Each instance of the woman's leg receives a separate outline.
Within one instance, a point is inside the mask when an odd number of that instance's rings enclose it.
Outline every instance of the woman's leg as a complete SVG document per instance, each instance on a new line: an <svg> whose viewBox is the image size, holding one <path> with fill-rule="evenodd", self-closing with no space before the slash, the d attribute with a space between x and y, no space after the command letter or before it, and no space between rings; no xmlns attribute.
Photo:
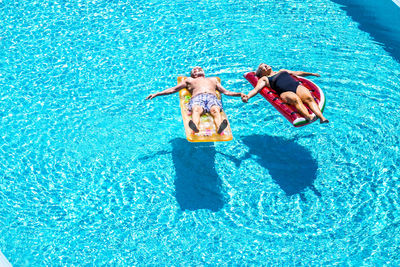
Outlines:
<svg viewBox="0 0 400 267"><path fill-rule="evenodd" d="M280 96L283 101L291 105L294 105L301 115L305 117L308 120L312 120L314 117L310 114L309 113L307 109L304 105L302 101L298 95L293 92L289 91L285 92L283 92Z"/></svg>
<svg viewBox="0 0 400 267"><path fill-rule="evenodd" d="M313 97L307 88L301 85L300 84L297 88L296 93L300 98L302 102L308 106L320 120L321 123L329 122L323 115L319 107L315 101Z"/></svg>

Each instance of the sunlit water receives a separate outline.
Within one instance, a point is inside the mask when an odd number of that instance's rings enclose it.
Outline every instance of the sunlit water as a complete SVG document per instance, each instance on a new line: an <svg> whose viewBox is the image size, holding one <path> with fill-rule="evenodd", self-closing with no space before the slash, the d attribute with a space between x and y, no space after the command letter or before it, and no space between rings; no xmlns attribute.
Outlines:
<svg viewBox="0 0 400 267"><path fill-rule="evenodd" d="M399 153L400 66L383 47L359 27L336 3L326 0L252 1L78 1L20 1L2 0L0 6L0 249L14 265L133 265L138 264L189 265L215 264L296 265L396 265L400 264ZM187 75L191 67L201 65L209 76L220 76L223 86L232 91L248 92L252 87L241 75L254 69L261 61L278 68L318 72L322 76L310 78L324 90L328 102L324 114L332 122L328 125L315 124L296 129L259 95L246 104L233 97L224 96L224 106L231 123L234 139L225 143L191 144L185 139L177 94L144 101L146 95L175 85L177 76Z"/></svg>

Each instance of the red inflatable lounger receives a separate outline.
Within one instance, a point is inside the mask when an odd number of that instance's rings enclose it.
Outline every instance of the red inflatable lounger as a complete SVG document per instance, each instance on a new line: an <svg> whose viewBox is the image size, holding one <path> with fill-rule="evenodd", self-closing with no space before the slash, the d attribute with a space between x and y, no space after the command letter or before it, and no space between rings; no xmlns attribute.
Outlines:
<svg viewBox="0 0 400 267"><path fill-rule="evenodd" d="M296 127L304 126L312 122L307 121L303 116L299 114L297 110L294 106L284 103L277 93L272 89L265 86L259 93L273 106L289 121ZM322 112L325 107L325 97L322 90L315 84L309 80L302 77L291 76L298 81L309 90ZM253 88L257 85L258 79L254 72L249 72L243 76L252 84ZM307 107L310 114L313 112Z"/></svg>

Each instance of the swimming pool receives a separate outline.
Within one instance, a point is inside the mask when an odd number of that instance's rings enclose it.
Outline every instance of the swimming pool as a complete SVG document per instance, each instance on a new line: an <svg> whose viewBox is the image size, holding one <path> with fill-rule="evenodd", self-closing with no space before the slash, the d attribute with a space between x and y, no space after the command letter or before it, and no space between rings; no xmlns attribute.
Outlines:
<svg viewBox="0 0 400 267"><path fill-rule="evenodd" d="M151 264L174 265L236 264L273 265L396 265L400 264L399 215L399 124L400 82L399 63L336 3L327 0L253 1L158 1L58 1L22 2L0 1L0 94L1 136L0 173L0 249L13 265L138 265ZM232 127L234 140L226 143L192 144L185 140L177 94L144 101L147 94L175 85L177 75L187 75L191 67L201 65L209 76L219 76L227 90L247 92L252 88L241 75L255 68L261 61L274 67L319 72L321 77L311 79L323 89L328 102L324 113L331 123L321 126L316 123L299 129L294 128L259 96L244 105L238 98L224 97L224 105Z"/></svg>

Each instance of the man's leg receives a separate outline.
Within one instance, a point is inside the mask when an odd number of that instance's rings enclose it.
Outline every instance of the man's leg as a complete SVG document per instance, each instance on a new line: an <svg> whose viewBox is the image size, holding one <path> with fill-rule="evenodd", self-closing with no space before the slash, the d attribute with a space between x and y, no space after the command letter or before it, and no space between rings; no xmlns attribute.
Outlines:
<svg viewBox="0 0 400 267"><path fill-rule="evenodd" d="M215 105L213 106L212 106L210 110L210 114L213 116L215 124L216 124L217 132L219 134L221 134L226 127L227 127L228 123L226 119L222 121L221 110L219 106Z"/></svg>
<svg viewBox="0 0 400 267"><path fill-rule="evenodd" d="M213 116L215 124L216 124L217 129L218 129L221 123L222 119L220 109L218 106L214 105L215 106L212 106L210 110L210 114Z"/></svg>
<svg viewBox="0 0 400 267"><path fill-rule="evenodd" d="M194 105L192 109L192 119L193 120L189 121L189 126L195 133L199 132L200 115L203 113L203 108L197 105Z"/></svg>

